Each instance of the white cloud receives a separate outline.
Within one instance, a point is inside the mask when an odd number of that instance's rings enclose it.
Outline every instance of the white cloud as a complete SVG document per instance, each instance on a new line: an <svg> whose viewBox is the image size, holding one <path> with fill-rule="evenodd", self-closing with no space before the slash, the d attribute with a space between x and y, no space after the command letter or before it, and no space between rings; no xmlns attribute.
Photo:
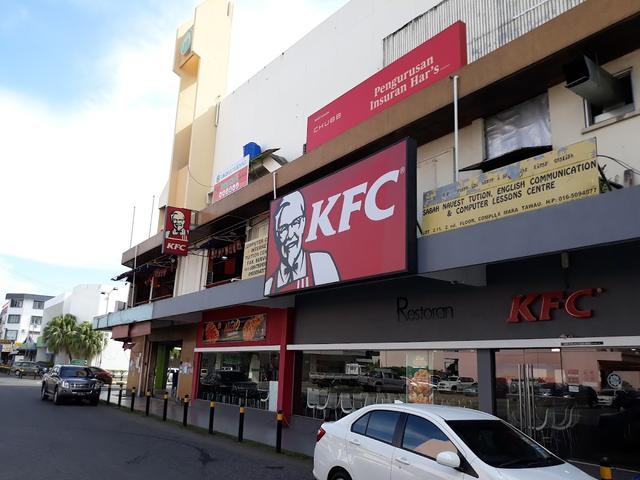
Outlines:
<svg viewBox="0 0 640 480"><path fill-rule="evenodd" d="M137 206L134 245L147 237L152 194L158 196L167 179L172 149L178 79L172 71L173 45L177 26L192 16L197 0L151 3L145 17L131 20L132 29L125 35L113 35L116 39L109 50L94 61L87 59L86 68L108 80L106 87L77 102L67 110L55 110L49 104L14 91L0 89L0 131L3 139L0 143L0 204L5 207L5 219L0 244L0 254L27 258L56 265L98 268L117 268L123 251L128 248L133 204ZM295 0L269 0L257 3L240 0L236 4L231 60L230 88L246 80L346 1L318 2ZM13 276L6 268L0 271L0 280L15 283L0 286L0 291L17 291L35 286ZM154 218L152 232L157 228Z"/></svg>
<svg viewBox="0 0 640 480"><path fill-rule="evenodd" d="M175 26L181 20L165 12L145 22L145 30L138 29L126 39L113 44L109 52L87 67L109 79L108 87L78 102L79 106L66 110L55 110L47 104L14 91L0 90L0 129L3 139L0 143L0 201L10 222L0 241L0 254L22 257L54 264L99 268L119 266L122 251L128 248L133 204L138 207L134 243L147 237L152 196L160 192L167 178L172 146L177 78L171 69ZM193 1L182 2L190 8L184 14L191 15Z"/></svg>

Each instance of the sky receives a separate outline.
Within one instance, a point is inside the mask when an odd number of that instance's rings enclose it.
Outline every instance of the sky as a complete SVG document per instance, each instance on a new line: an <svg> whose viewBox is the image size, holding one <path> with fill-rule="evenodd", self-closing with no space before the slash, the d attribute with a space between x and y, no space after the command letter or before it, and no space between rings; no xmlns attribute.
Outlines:
<svg viewBox="0 0 640 480"><path fill-rule="evenodd" d="M0 0L0 195L4 224L0 237L0 305L8 292L56 295L84 283L104 283L127 268L120 265L121 253L129 248L133 229L133 245L148 237L150 221L154 232L158 218L151 201L161 193L169 172L179 78L172 71L176 27L193 17L194 8L202 1L190 0ZM347 0L235 0L227 92L234 90L343 5ZM133 207L136 213L132 228Z"/></svg>

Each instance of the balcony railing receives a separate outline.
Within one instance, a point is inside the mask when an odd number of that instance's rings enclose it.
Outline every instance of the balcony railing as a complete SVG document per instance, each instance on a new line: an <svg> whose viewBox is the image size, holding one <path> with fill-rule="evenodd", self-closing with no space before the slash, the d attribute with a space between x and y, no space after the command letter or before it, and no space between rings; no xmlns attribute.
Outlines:
<svg viewBox="0 0 640 480"><path fill-rule="evenodd" d="M383 39L383 61L386 66L457 21L464 21L467 27L467 52L469 64L478 59L582 3L585 0L524 0L500 2L493 0L445 0Z"/></svg>

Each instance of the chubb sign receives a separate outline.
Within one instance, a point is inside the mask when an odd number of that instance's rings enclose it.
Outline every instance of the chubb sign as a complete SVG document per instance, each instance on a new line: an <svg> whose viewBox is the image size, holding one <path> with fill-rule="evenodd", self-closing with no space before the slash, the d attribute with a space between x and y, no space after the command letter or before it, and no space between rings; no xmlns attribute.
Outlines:
<svg viewBox="0 0 640 480"><path fill-rule="evenodd" d="M340 171L302 188L272 202L265 288L265 295L271 295L323 285L381 275L408 271L412 264L415 236L408 233L415 211L415 142L407 139Z"/></svg>
<svg viewBox="0 0 640 480"><path fill-rule="evenodd" d="M552 320L552 312L555 310L564 310L566 313L575 318L589 318L593 316L593 311L582 306L581 300L587 297L595 297L603 292L603 288L587 288L568 293L561 291L556 291L540 293L533 293L525 295L515 295L512 300L510 313L506 323L519 323L523 321L529 322L544 321Z"/></svg>

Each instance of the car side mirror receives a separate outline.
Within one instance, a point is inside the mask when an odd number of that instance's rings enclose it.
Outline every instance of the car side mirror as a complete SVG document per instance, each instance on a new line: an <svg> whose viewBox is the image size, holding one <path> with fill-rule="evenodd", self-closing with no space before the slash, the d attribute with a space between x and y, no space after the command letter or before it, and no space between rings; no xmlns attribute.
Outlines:
<svg viewBox="0 0 640 480"><path fill-rule="evenodd" d="M436 462L441 465L453 468L459 468L461 463L460 458L457 453L449 451L443 451L438 454L436 458Z"/></svg>

